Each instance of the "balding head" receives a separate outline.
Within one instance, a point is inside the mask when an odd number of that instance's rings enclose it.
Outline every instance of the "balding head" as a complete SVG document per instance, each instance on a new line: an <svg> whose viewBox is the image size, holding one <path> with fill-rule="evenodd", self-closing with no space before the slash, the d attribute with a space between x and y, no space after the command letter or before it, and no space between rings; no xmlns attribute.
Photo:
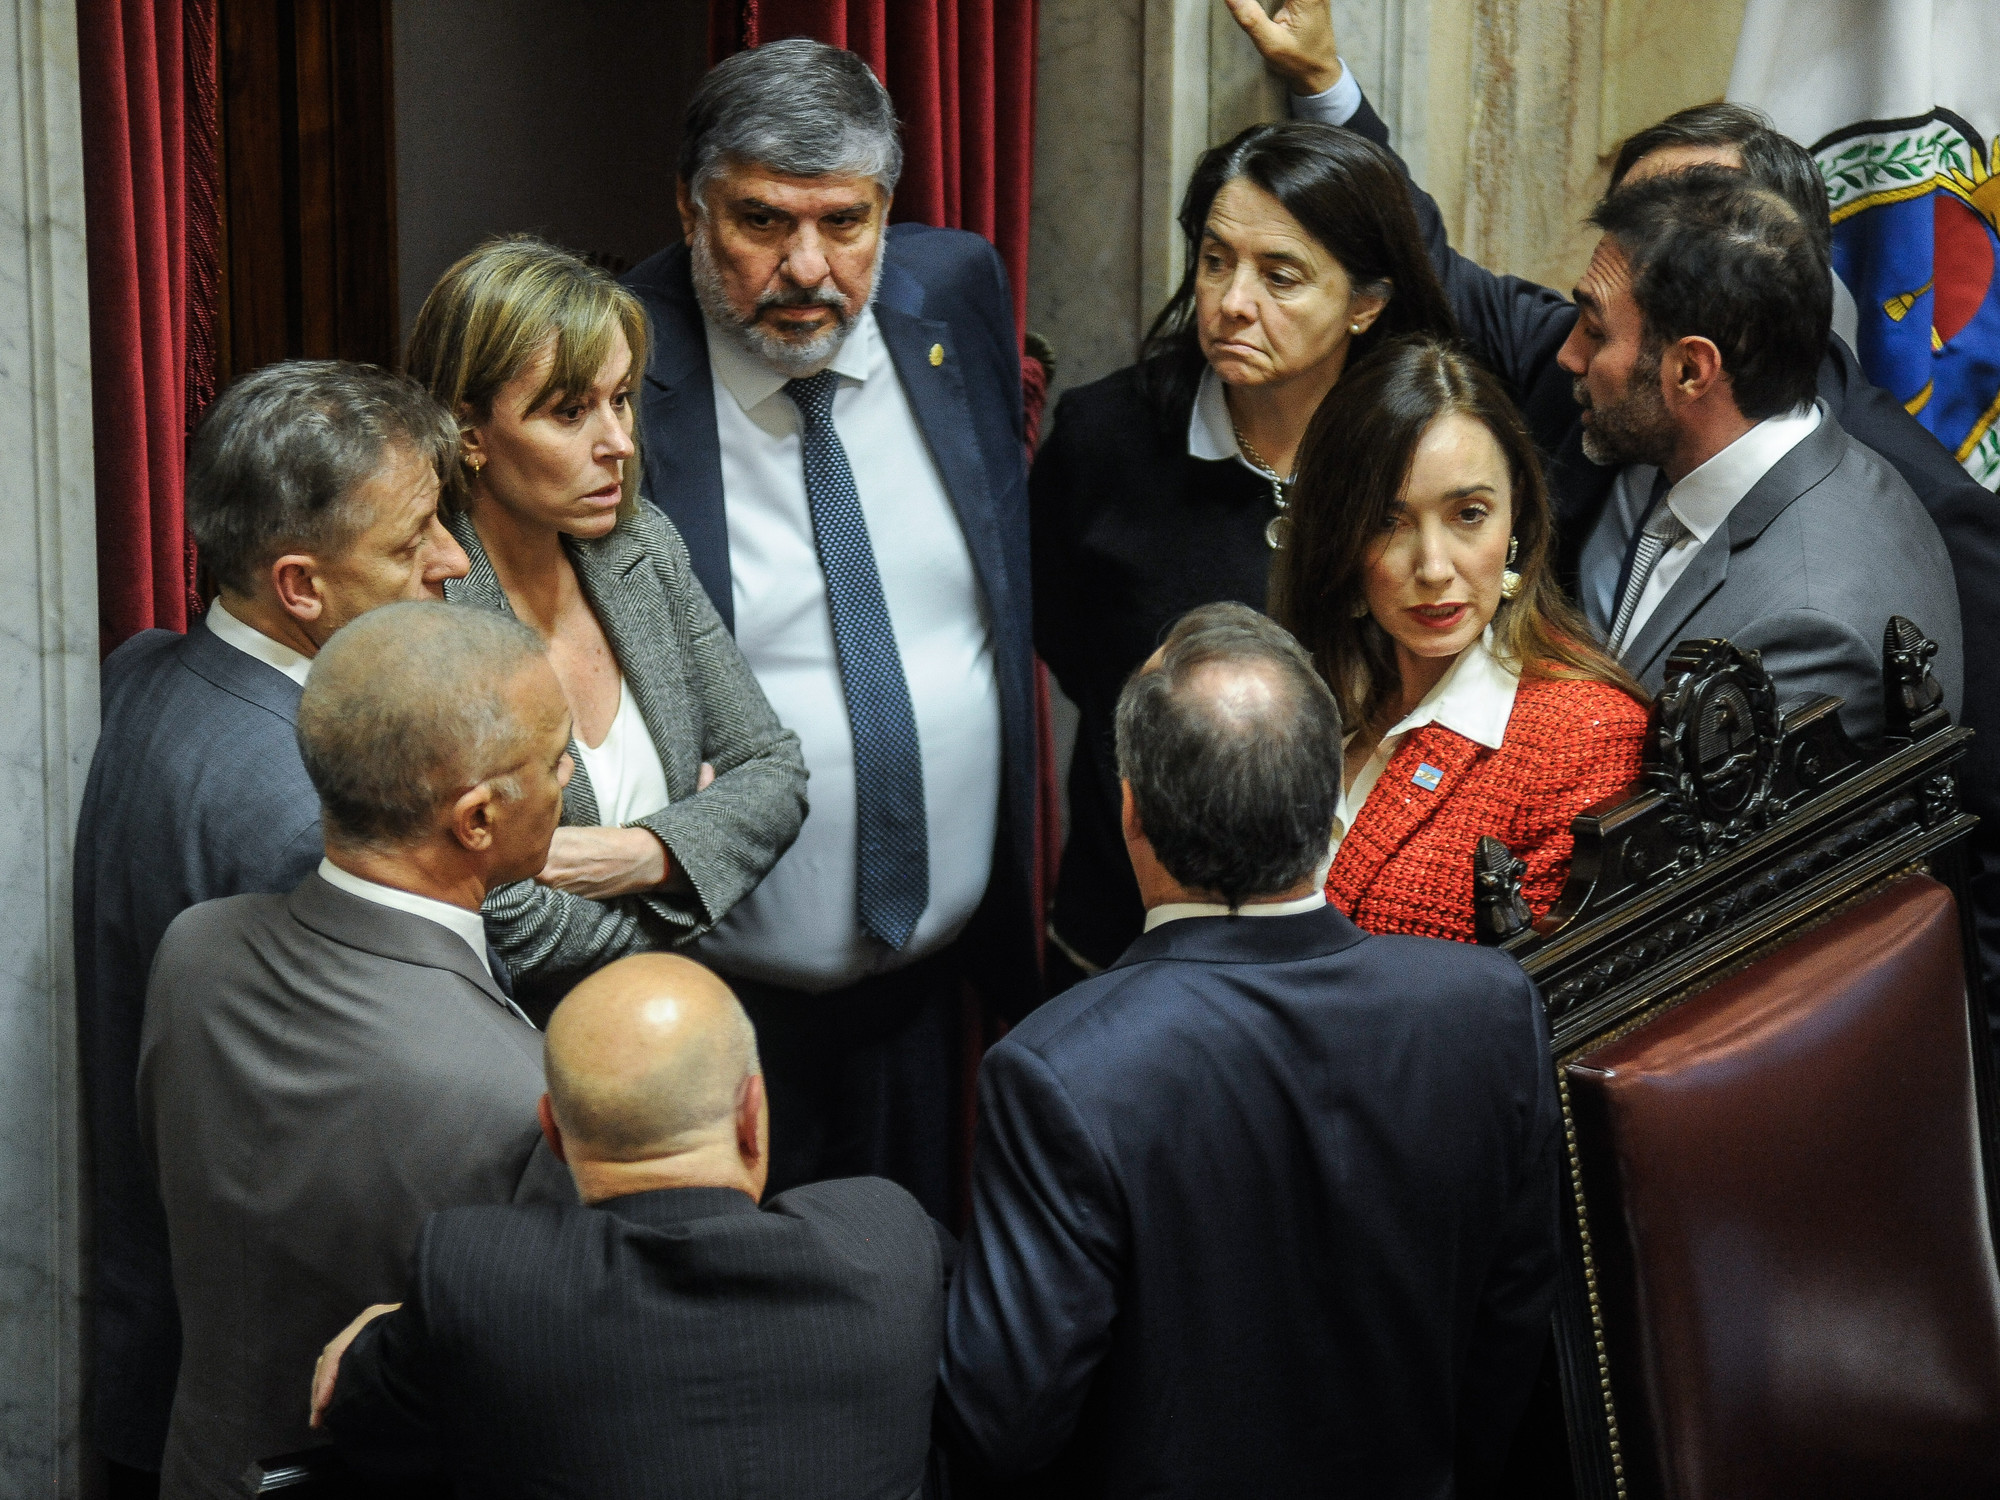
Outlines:
<svg viewBox="0 0 2000 1500"><path fill-rule="evenodd" d="M659 1179L654 1185L730 1185L760 1195L763 1173L761 1070L752 1025L728 986L707 968L672 954L640 954L610 964L572 990L550 1018L545 1049L549 1107L566 1158L586 1199L613 1195L592 1186L610 1184L617 1193L642 1190L633 1181ZM741 1180L755 1176L754 1191ZM746 1143L755 1161L744 1161Z"/></svg>
<svg viewBox="0 0 2000 1500"><path fill-rule="evenodd" d="M547 692L522 691L524 675L560 697L537 634L506 614L460 606L422 602L395 604L370 612L339 630L315 660L300 704L297 731L303 761L322 801L324 826L329 843L382 847L408 845L431 835L443 805L466 788L490 781L504 800L521 795L518 773L536 742Z"/></svg>
<svg viewBox="0 0 2000 1500"><path fill-rule="evenodd" d="M1158 654L1125 686L1116 714L1117 760L1150 850L1171 877L1189 890L1210 893L1232 906L1290 890L1325 860L1340 791L1341 720L1332 696L1298 643L1277 623L1239 604L1219 604L1196 609L1176 624Z"/></svg>

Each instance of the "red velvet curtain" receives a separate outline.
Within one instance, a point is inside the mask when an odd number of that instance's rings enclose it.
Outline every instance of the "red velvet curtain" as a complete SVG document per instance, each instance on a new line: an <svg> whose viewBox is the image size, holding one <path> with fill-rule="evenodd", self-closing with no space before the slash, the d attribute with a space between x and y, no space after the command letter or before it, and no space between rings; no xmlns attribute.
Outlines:
<svg viewBox="0 0 2000 1500"><path fill-rule="evenodd" d="M1012 287L1018 328L1025 330L1037 6L1033 0L711 0L711 61L779 37L804 35L857 52L888 87L902 121L906 159L891 218L968 229L986 236L1002 252Z"/></svg>
<svg viewBox="0 0 2000 1500"><path fill-rule="evenodd" d="M92 370L101 648L107 652L138 630L159 626L182 630L200 606L194 591L194 553L185 533L182 493L187 432L213 388L216 297L215 122L215 0L81 0L78 10Z"/></svg>

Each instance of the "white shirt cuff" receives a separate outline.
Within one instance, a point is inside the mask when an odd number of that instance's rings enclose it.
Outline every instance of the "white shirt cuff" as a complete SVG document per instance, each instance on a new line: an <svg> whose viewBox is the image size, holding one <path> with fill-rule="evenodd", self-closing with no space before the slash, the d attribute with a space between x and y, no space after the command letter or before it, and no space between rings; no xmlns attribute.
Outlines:
<svg viewBox="0 0 2000 1500"><path fill-rule="evenodd" d="M1289 107L1294 119L1343 127L1353 118L1363 103L1363 94L1352 70L1341 58L1341 78L1330 88L1317 94L1305 96L1289 94Z"/></svg>

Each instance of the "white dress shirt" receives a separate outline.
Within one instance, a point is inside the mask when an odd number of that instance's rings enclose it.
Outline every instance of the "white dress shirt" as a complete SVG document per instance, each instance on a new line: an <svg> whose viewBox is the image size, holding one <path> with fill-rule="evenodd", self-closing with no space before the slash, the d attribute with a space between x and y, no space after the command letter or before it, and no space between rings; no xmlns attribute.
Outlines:
<svg viewBox="0 0 2000 1500"><path fill-rule="evenodd" d="M1479 639L1466 648L1426 696L1386 734L1339 801L1333 839L1335 851L1360 812L1409 732L1434 723L1489 749L1501 747L1519 686L1519 672L1494 653L1490 624Z"/></svg>
<svg viewBox="0 0 2000 1500"><path fill-rule="evenodd" d="M1191 457L1210 461L1237 460L1247 470L1264 480L1268 477L1242 452L1226 400L1226 386L1211 366L1204 366L1189 422L1188 449Z"/></svg>
<svg viewBox="0 0 2000 1500"><path fill-rule="evenodd" d="M312 659L273 639L233 616L218 596L210 603L204 617L211 633L224 642L279 671L304 687Z"/></svg>
<svg viewBox="0 0 2000 1500"><path fill-rule="evenodd" d="M343 869L324 857L317 872L328 883L345 892L378 905L418 916L447 928L466 942L490 976L492 972L482 914L446 902L365 879Z"/></svg>
<svg viewBox="0 0 2000 1500"><path fill-rule="evenodd" d="M1340 58L1342 70L1340 79L1329 89L1313 95L1290 95L1289 102L1293 117L1302 120L1338 126L1346 125L1358 111L1363 101L1363 94L1351 68Z"/></svg>
<svg viewBox="0 0 2000 1500"><path fill-rule="evenodd" d="M781 722L798 734L810 776L810 811L798 840L758 886L697 945L700 958L729 973L816 993L895 969L942 949L960 934L983 898L994 858L1001 785L1001 718L989 609L954 508L870 310L863 312L830 367L841 376L832 416L851 468L904 667L921 749L929 848L929 902L907 944L894 951L863 931L858 917L857 824L854 747L805 486L798 411L783 389L787 380L710 325L707 329L730 548L736 639Z"/></svg>
<svg viewBox="0 0 2000 1500"><path fill-rule="evenodd" d="M598 806L600 826L619 827L666 809L670 800L662 761L626 680L621 675L620 704L602 743L592 748L578 736L576 745Z"/></svg>
<svg viewBox="0 0 2000 1500"><path fill-rule="evenodd" d="M1823 417L1817 402L1806 409L1763 420L1670 488L1664 502L1686 530L1655 562L1622 639L1629 646L1704 544L1725 527L1731 512L1770 469L1816 429ZM1628 465L1620 472L1580 555L1581 588L1586 613L1600 629L1607 629L1619 611L1619 574L1632 535L1643 524L1658 470L1650 465Z"/></svg>
<svg viewBox="0 0 2000 1500"><path fill-rule="evenodd" d="M1234 914L1246 917L1272 917L1296 914L1323 907L1327 904L1324 892L1325 871L1322 871L1312 893L1307 896L1284 901L1252 904L1237 908ZM1146 915L1144 931L1149 932L1169 922L1189 918L1231 915L1231 909L1224 904L1189 902L1164 904L1149 909Z"/></svg>

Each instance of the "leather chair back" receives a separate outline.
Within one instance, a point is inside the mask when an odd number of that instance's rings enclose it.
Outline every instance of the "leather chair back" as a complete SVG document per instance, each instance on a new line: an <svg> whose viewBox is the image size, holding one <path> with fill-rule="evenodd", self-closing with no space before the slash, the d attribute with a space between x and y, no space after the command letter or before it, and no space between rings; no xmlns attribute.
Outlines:
<svg viewBox="0 0 2000 1500"><path fill-rule="evenodd" d="M1626 1493L1693 1500L2000 1495L2000 1283L1983 1176L1959 917L1951 892L1928 874L1906 874L1703 990L1563 1062L1588 1263Z"/></svg>

